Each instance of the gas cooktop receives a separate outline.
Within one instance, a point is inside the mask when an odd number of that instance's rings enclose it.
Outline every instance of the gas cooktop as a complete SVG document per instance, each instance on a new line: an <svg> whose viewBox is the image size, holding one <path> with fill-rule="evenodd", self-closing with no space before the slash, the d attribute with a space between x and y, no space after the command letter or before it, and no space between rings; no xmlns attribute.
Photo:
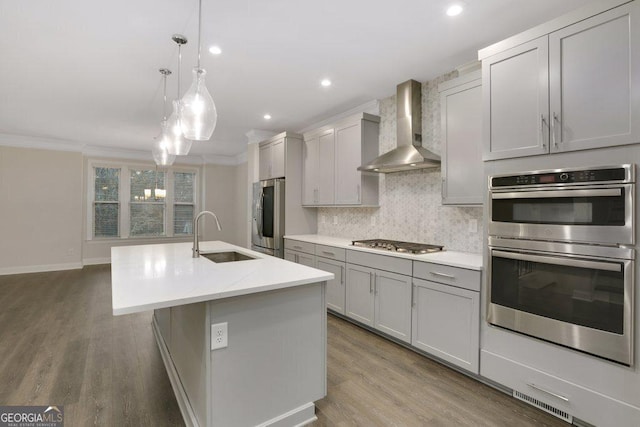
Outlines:
<svg viewBox="0 0 640 427"><path fill-rule="evenodd" d="M406 242L382 239L372 239L368 240L358 240L352 241L352 246L364 247L382 250L413 254L423 254L441 251L443 250L443 246L410 242Z"/></svg>

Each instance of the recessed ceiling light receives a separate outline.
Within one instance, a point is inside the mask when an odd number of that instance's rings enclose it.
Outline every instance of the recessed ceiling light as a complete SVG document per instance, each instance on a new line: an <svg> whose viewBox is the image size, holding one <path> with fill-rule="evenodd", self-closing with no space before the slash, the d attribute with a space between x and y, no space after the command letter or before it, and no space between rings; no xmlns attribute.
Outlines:
<svg viewBox="0 0 640 427"><path fill-rule="evenodd" d="M267 114L266 114L262 117L266 120L270 120L272 118L271 115Z"/></svg>
<svg viewBox="0 0 640 427"><path fill-rule="evenodd" d="M321 85L324 87L327 87L331 85L333 83L328 79L324 79L321 81Z"/></svg>
<svg viewBox="0 0 640 427"><path fill-rule="evenodd" d="M448 7L446 11L446 14L451 17L456 16L462 13L463 9L464 9L462 4L458 3L457 3Z"/></svg>
<svg viewBox="0 0 640 427"><path fill-rule="evenodd" d="M218 55L222 52L220 47L218 46L211 46L209 49L209 51L211 54Z"/></svg>

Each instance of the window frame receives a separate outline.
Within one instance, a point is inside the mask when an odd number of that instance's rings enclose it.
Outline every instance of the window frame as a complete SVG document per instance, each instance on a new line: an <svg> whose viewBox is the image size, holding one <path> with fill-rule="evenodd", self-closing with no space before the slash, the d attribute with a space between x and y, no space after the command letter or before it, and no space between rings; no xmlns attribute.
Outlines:
<svg viewBox="0 0 640 427"><path fill-rule="evenodd" d="M164 235L152 236L130 236L130 209L131 203L135 203L130 200L131 194L130 174L132 170L156 170L156 165L152 163L98 160L89 160L87 169L87 190L86 241L108 241L137 240L190 239L194 234L184 234L174 235L174 180L174 173L194 173L193 197L194 215L199 211L200 200L199 193L201 189L201 172L199 167L180 166L158 167L158 171L166 172L165 181L166 194L164 202L165 213L164 218ZM119 237L100 237L94 235L95 173L95 168L112 168L119 169L119 190L118 194L119 216L118 221Z"/></svg>

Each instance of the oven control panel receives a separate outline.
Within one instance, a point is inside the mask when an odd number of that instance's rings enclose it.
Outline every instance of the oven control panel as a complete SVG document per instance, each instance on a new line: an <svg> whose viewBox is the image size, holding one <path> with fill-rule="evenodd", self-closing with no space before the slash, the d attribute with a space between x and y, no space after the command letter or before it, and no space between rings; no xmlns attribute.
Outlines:
<svg viewBox="0 0 640 427"><path fill-rule="evenodd" d="M491 188L507 187L556 185L583 183L596 183L623 182L627 181L627 177L631 175L627 173L633 165L624 165L619 167L596 169L566 170L560 170L529 172L517 175L499 176L495 176L491 178Z"/></svg>

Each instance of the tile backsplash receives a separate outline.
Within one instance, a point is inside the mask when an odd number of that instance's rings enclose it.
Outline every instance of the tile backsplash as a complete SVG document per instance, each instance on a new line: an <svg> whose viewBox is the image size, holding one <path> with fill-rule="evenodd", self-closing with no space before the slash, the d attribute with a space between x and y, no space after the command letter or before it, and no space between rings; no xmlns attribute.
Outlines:
<svg viewBox="0 0 640 427"><path fill-rule="evenodd" d="M318 208L318 234L356 239L373 238L382 238L445 245L444 249L477 253L482 253L483 230L482 207L459 207L443 206L441 202L441 176L439 168L380 175L379 208ZM422 83L422 104L423 146L437 153L441 153L440 116L438 84L456 77L458 73L455 71L435 79ZM387 152L396 146L396 95L380 101L380 128L379 147L380 153Z"/></svg>

